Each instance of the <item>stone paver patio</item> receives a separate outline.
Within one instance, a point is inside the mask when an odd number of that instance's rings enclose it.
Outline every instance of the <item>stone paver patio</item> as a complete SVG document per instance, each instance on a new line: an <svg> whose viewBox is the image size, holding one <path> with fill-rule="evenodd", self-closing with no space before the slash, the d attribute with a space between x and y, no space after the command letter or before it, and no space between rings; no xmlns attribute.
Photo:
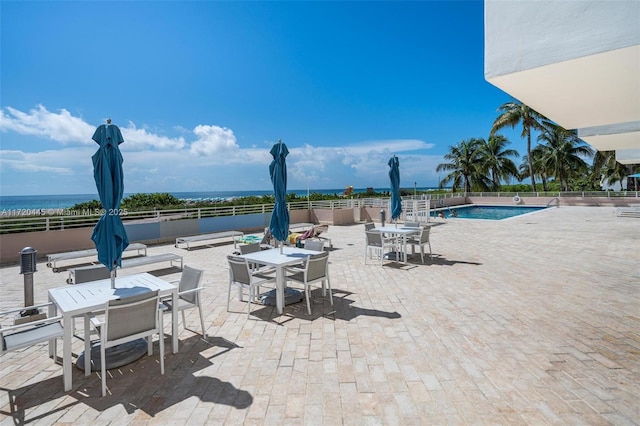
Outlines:
<svg viewBox="0 0 640 426"><path fill-rule="evenodd" d="M609 207L563 207L502 221L445 220L431 230L434 259L421 264L417 255L408 266L364 264L364 225L330 226L327 234L333 241L330 269L335 304L333 308L317 289L313 294L313 315L308 317L304 303L287 306L280 317L271 306L254 306L250 320L246 320L246 304L233 298L230 312L226 311L228 276L225 256L234 250L230 243L186 250L167 245L150 247L149 254L170 252L182 254L187 265L205 269L204 309L207 339L180 325L180 353L172 354L167 344L164 377L159 374L156 341L154 355L108 373L107 383L112 394L102 398L98 373L86 377L74 367L73 390L66 394L62 387L62 367L47 357L47 345L39 345L0 357L0 424L117 424L355 424L473 424L530 425L551 424L640 424L640 219L615 217ZM17 266L1 268L1 309L23 305L23 279ZM36 302L46 302L48 289L65 285L66 272L54 273L41 262L34 277ZM168 280L180 277L176 268L152 272ZM188 311L187 326L199 332L197 311ZM148 270L149 266L120 272L128 274ZM74 354L80 354L83 342L74 342Z"/></svg>

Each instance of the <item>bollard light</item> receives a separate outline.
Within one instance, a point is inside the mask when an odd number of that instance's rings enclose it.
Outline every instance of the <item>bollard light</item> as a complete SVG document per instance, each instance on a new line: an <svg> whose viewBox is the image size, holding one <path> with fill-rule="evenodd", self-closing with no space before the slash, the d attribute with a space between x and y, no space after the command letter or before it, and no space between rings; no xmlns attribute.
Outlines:
<svg viewBox="0 0 640 426"><path fill-rule="evenodd" d="M20 263L20 274L30 274L37 271L36 260L37 250L31 247L26 247L21 250L20 255L21 262Z"/></svg>
<svg viewBox="0 0 640 426"><path fill-rule="evenodd" d="M36 260L37 250L31 247L26 247L20 251L20 274L23 274L24 278L24 287L25 307L34 306L34 296L33 273L37 271ZM39 314L38 309L27 309L20 312L20 317L32 317Z"/></svg>

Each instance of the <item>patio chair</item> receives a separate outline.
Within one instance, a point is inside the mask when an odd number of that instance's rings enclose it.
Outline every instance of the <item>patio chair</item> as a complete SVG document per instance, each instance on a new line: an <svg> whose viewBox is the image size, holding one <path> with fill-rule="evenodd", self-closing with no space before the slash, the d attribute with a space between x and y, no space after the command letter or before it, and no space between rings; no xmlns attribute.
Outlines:
<svg viewBox="0 0 640 426"><path fill-rule="evenodd" d="M375 228L375 223L373 222L367 222L363 225L365 226L365 230L367 231L371 230Z"/></svg>
<svg viewBox="0 0 640 426"><path fill-rule="evenodd" d="M227 258L229 266L229 281L227 305L227 312L229 312L232 285L238 287L238 293L241 300L244 289L248 290L247 318L249 318L252 300L256 300L260 293L260 286L267 284L269 282L275 283L275 277L252 272L249 262L245 258L229 255Z"/></svg>
<svg viewBox="0 0 640 426"><path fill-rule="evenodd" d="M61 322L62 316L51 317L38 320L10 326L2 326L0 323L0 342L1 340L0 354L21 349L29 346L63 337L64 331ZM11 309L0 313L0 317L6 317L10 315L14 315L19 316L19 312L24 311L30 311L51 305L51 303L45 303L31 306ZM56 352L54 348L54 357Z"/></svg>
<svg viewBox="0 0 640 426"><path fill-rule="evenodd" d="M407 244L412 246L412 254L415 254L415 247L420 246L421 262L424 263L424 246L427 245L429 246L430 258L433 258L432 253L430 242L430 226L422 227L419 235L407 238Z"/></svg>
<svg viewBox="0 0 640 426"><path fill-rule="evenodd" d="M260 243L251 243L249 244L239 245L240 253L243 254L258 252L261 250Z"/></svg>
<svg viewBox="0 0 640 426"><path fill-rule="evenodd" d="M365 264L367 264L367 258L372 256L373 251L377 253L380 260L380 264L382 265L385 253L385 249L392 249L388 251L397 251L397 238L387 238L382 233L375 230L365 230L366 239Z"/></svg>
<svg viewBox="0 0 640 426"><path fill-rule="evenodd" d="M102 396L106 396L106 371L105 352L107 348L142 338L147 338L148 356L152 355L152 339L155 334L159 334L159 357L161 374L164 374L164 340L162 316L159 309L158 290L146 292L132 296L109 301L105 304L104 315L102 319L92 316L88 318L91 325L97 330L100 337L100 349L102 392ZM90 354L89 342L88 335L85 342L85 354ZM85 358L85 372L89 364L89 360Z"/></svg>
<svg viewBox="0 0 640 426"><path fill-rule="evenodd" d="M201 283L204 271L199 269L194 268L184 265L180 280L176 281L172 281L172 283L178 283L178 292L177 311L182 313L182 320L184 328L187 329L186 323L185 310L192 309L198 309L200 318L202 334L203 338L206 338L205 328L201 303L201 297L200 293L204 288ZM163 306L160 308L166 313L172 311L171 298L163 298L161 302Z"/></svg>
<svg viewBox="0 0 640 426"><path fill-rule="evenodd" d="M319 251L323 251L324 249L324 241L320 240L312 239L308 239L304 241L304 248L308 250Z"/></svg>
<svg viewBox="0 0 640 426"><path fill-rule="evenodd" d="M307 257L303 268L286 268L286 272L294 272L290 275L285 275L285 280L299 283L304 286L308 315L311 315L310 296L310 285L321 282L323 298L326 296L325 282L329 292L330 303L333 305L332 291L328 271L328 266L329 252L322 252L324 253L314 255Z"/></svg>
<svg viewBox="0 0 640 426"><path fill-rule="evenodd" d="M403 226L405 227L416 228L420 227L420 223L418 222L405 222Z"/></svg>

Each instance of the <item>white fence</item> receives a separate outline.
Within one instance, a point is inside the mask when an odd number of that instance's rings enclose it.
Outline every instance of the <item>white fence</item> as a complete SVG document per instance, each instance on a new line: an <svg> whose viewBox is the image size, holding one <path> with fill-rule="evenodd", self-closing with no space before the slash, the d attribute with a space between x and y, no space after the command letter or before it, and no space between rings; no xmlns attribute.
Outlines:
<svg viewBox="0 0 640 426"><path fill-rule="evenodd" d="M545 192L527 193L505 192L456 193L422 195L415 197L403 197L403 215L405 220L428 221L429 209L437 207L452 199L464 197L497 197L511 200L515 196L524 197L556 197L560 200L565 199L593 198L626 200L630 203L640 199L640 192L626 191L594 191L590 192ZM27 232L59 230L87 227L93 227L101 215L102 211L80 211L65 209L56 209L57 215L37 214L26 215L3 211L0 215L0 234ZM185 207L180 209L133 212L122 211L121 217L124 223L136 223L159 222L187 219L197 219L213 217L234 216L262 213L270 213L273 209L273 204L260 204L217 207ZM289 210L322 209L342 209L370 207L388 209L390 198L369 198L345 199L294 202L288 204Z"/></svg>

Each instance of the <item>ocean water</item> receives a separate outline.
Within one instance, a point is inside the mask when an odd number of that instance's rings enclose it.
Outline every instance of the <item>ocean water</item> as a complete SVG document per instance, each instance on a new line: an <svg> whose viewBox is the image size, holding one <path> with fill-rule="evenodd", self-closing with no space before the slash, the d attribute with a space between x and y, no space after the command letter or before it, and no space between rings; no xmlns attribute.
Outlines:
<svg viewBox="0 0 640 426"><path fill-rule="evenodd" d="M62 209L69 208L77 204L93 200L99 200L97 193L92 194L50 195L12 196L0 196L0 215L23 214L39 214L40 210ZM273 190L248 190L246 191L219 191L197 192L171 192L171 194L180 199L185 200L201 201L208 200L222 200L250 196L256 196L269 195L273 194ZM343 194L344 188L339 189L312 189L309 193L334 194ZM288 193L294 193L299 196L305 197L307 193L306 189L299 190L289 190ZM388 192L389 188L375 188L375 192ZM354 193L365 192L365 188L360 189L354 189ZM428 190L433 188L417 188L422 191ZM132 194L125 193L125 197Z"/></svg>

